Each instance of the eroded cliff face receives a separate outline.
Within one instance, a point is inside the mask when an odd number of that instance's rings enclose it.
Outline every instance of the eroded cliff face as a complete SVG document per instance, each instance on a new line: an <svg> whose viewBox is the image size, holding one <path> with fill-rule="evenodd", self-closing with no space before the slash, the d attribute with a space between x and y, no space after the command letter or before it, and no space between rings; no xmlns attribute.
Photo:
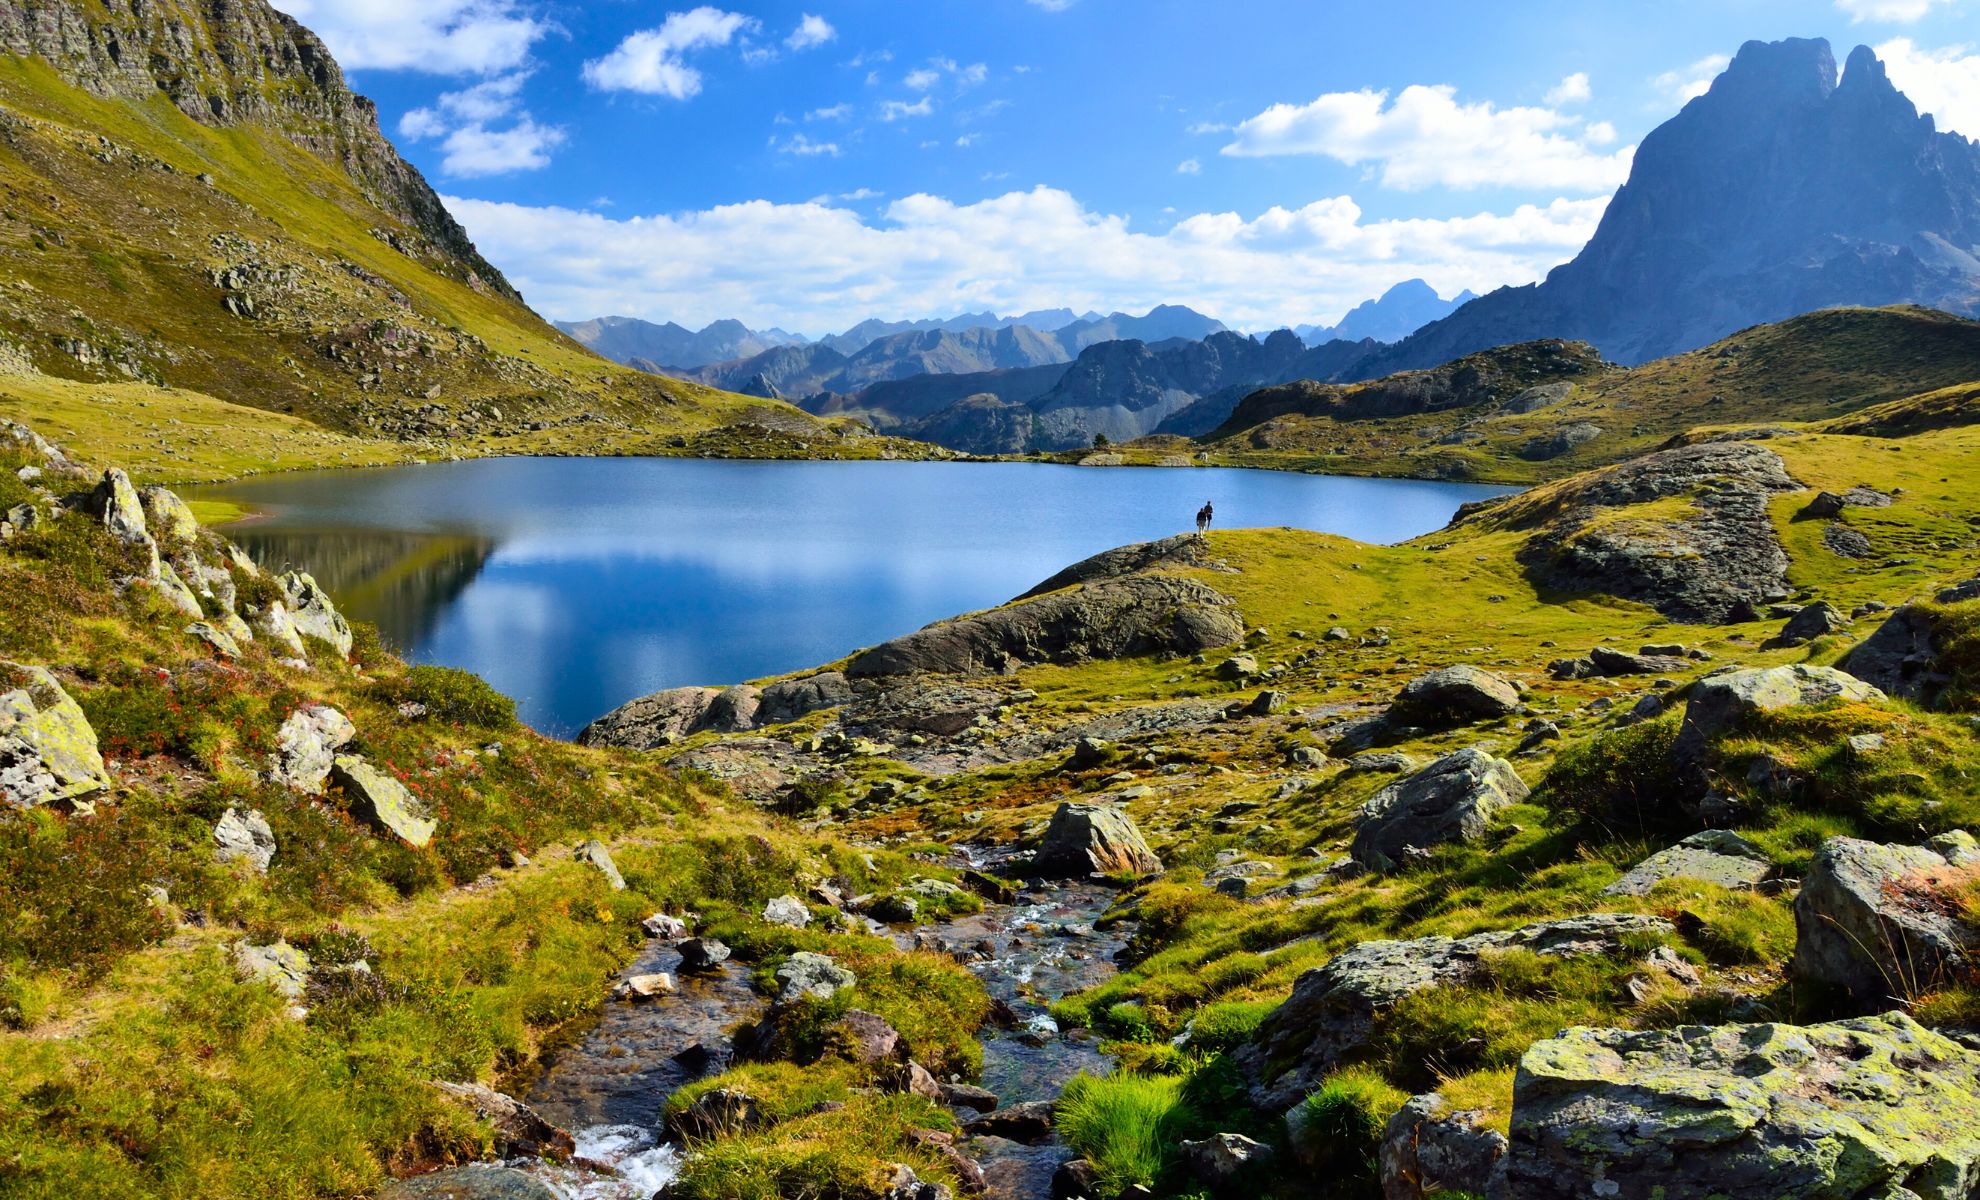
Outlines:
<svg viewBox="0 0 1980 1200"><path fill-rule="evenodd" d="M215 127L254 123L277 129L296 144L343 168L379 207L405 221L428 246L400 246L419 259L445 258L449 273L475 286L521 300L506 279L481 256L427 182L380 133L374 103L350 91L340 68L318 36L261 0L103 0L95 5L74 0L0 0L0 47L10 53L46 59L66 81L98 95L137 100L161 93L190 118Z"/></svg>

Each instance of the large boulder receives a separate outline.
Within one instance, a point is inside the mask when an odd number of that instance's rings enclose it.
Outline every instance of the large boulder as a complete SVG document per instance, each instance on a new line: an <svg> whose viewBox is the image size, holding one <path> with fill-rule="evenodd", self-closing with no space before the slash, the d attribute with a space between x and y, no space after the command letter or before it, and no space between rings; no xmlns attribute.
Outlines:
<svg viewBox="0 0 1980 1200"><path fill-rule="evenodd" d="M322 793L337 753L356 736L356 728L342 712L328 705L312 704L297 709L286 719L277 731L277 749L269 757L267 771L272 781L299 792L314 795Z"/></svg>
<svg viewBox="0 0 1980 1200"><path fill-rule="evenodd" d="M1049 878L1084 878L1092 874L1142 876L1160 873L1164 868L1126 811L1111 805L1064 802L1056 809L1041 842L1032 855L1030 869L1033 874Z"/></svg>
<svg viewBox="0 0 1980 1200"><path fill-rule="evenodd" d="M1482 1114L1453 1111L1442 1095L1434 1092L1411 1097L1386 1124L1378 1152L1378 1169L1384 1200L1420 1200L1456 1192L1493 1200L1505 1200L1508 1138L1483 1124Z"/></svg>
<svg viewBox="0 0 1980 1200"><path fill-rule="evenodd" d="M84 712L46 668L0 661L0 800L19 810L54 804L82 813L94 812L94 801L114 786L101 756L95 733Z"/></svg>
<svg viewBox="0 0 1980 1200"><path fill-rule="evenodd" d="M1794 707L1817 705L1831 701L1882 702L1886 694L1851 675L1830 667L1797 665L1739 670L1701 680L1693 687L1673 751L1682 778L1690 791L1699 796L1711 788L1706 766L1710 745L1754 716Z"/></svg>
<svg viewBox="0 0 1980 1200"><path fill-rule="evenodd" d="M1846 631L1852 623L1847 616L1826 601L1819 601L1803 608L1791 617L1778 635L1769 642L1770 646L1782 648L1801 646L1820 638Z"/></svg>
<svg viewBox="0 0 1980 1200"><path fill-rule="evenodd" d="M547 1158L559 1161L569 1158L575 1151L574 1140L569 1133L549 1122L528 1105L512 1097L479 1084L435 1081L433 1086L473 1111L477 1117L490 1123L496 1135L498 1152L508 1157Z"/></svg>
<svg viewBox="0 0 1980 1200"><path fill-rule="evenodd" d="M1516 949L1557 958L1620 954L1631 941L1674 933L1671 923L1647 914L1602 913L1455 939L1444 937L1363 942L1299 977L1289 998L1260 1024L1251 1041L1234 1053L1252 1088L1252 1100L1261 1107L1280 1112L1306 1096L1334 1066L1367 1044L1381 1016L1406 997L1430 988L1465 986L1484 978L1491 954Z"/></svg>
<svg viewBox="0 0 1980 1200"><path fill-rule="evenodd" d="M1401 861L1406 851L1482 838L1495 812L1526 797L1530 791L1511 764L1472 747L1445 756L1419 771L1379 791L1365 803L1356 818L1356 830L1350 853L1356 861L1374 870L1389 870Z"/></svg>
<svg viewBox="0 0 1980 1200"><path fill-rule="evenodd" d="M1005 673L1031 664L1076 662L1160 654L1187 655L1235 643L1244 636L1245 628L1230 598L1199 582L1181 577L1150 575L1104 579L1001 608L942 622L862 652L846 668L852 678L927 673L963 675Z"/></svg>
<svg viewBox="0 0 1980 1200"><path fill-rule="evenodd" d="M1755 887L1767 878L1773 867L1761 850L1737 834L1723 830L1708 830L1689 836L1677 844L1649 856L1604 890L1604 895L1645 896L1660 882L1671 879L1696 880L1735 889Z"/></svg>
<svg viewBox="0 0 1980 1200"><path fill-rule="evenodd" d="M255 633L266 638L277 650L286 652L291 658L302 659L306 657L306 649L296 624L286 605L278 600L272 600L253 614L249 625Z"/></svg>
<svg viewBox="0 0 1980 1200"><path fill-rule="evenodd" d="M1792 967L1797 977L1840 986L1864 1004L1902 1003L1969 970L1977 947L1975 931L1958 919L1950 894L1973 877L1970 868L1980 863L1980 848L1968 834L1939 837L1924 846L1885 845L1851 838L1831 838L1819 848L1795 900L1797 938Z"/></svg>
<svg viewBox="0 0 1980 1200"><path fill-rule="evenodd" d="M347 797L353 815L381 830L395 835L413 847L423 847L429 843L437 827L426 806L398 781L358 756L338 754L333 761L331 778Z"/></svg>
<svg viewBox="0 0 1980 1200"><path fill-rule="evenodd" d="M299 634L316 638L332 645L340 656L349 656L354 642L353 633L347 621L337 610L330 597L308 573L291 572L283 577L281 584L291 621Z"/></svg>
<svg viewBox="0 0 1980 1200"><path fill-rule="evenodd" d="M128 476L122 469L112 468L106 471L86 503L90 512L101 519L105 527L112 536L125 543L151 546L154 559L156 554L155 544L149 532L141 498Z"/></svg>
<svg viewBox="0 0 1980 1200"><path fill-rule="evenodd" d="M627 886L607 846L596 839L588 839L573 846L573 859L589 866L602 876L611 890L618 891L625 890Z"/></svg>
<svg viewBox="0 0 1980 1200"><path fill-rule="evenodd" d="M1388 710L1391 724L1446 728L1507 716L1519 710L1522 703L1519 691L1511 682L1472 666L1461 664L1428 672L1409 681Z"/></svg>
<svg viewBox="0 0 1980 1200"><path fill-rule="evenodd" d="M1924 1028L1902 1012L1807 1027L1767 1024L1648 1031L1576 1028L1529 1048L1516 1074L1507 1182L1519 1200L1867 1200L1969 1200L1980 1186L1980 1054Z"/></svg>
<svg viewBox="0 0 1980 1200"><path fill-rule="evenodd" d="M199 530L199 524L190 507L175 493L161 486L149 486L136 491L151 536L159 543L167 545L182 545L195 539Z"/></svg>
<svg viewBox="0 0 1980 1200"><path fill-rule="evenodd" d="M1930 706L1952 680L1942 662L1934 623L1923 609L1909 604L1894 611L1875 632L1856 646L1838 663L1840 669L1887 694Z"/></svg>

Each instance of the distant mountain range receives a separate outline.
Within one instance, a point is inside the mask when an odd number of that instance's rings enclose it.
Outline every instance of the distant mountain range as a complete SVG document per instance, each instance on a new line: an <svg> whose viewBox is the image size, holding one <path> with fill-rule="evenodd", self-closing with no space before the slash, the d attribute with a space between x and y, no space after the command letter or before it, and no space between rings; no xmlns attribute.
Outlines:
<svg viewBox="0 0 1980 1200"><path fill-rule="evenodd" d="M757 355L775 347L805 344L806 338L777 329L756 331L733 319L718 320L697 332L672 322L655 324L633 317L609 316L578 322L555 322L557 328L599 354L622 364L644 367L647 363L687 369Z"/></svg>
<svg viewBox="0 0 1980 1200"><path fill-rule="evenodd" d="M1494 291L1355 367L1355 379L1435 366L1486 348L1544 337L1590 341L1613 361L1632 364L1697 348L1740 329L1831 306L1917 304L1968 315L1980 310L1980 144L1936 129L1894 85L1869 47L1854 50L1839 81L1830 45L1819 38L1747 43L1708 91L1642 140L1630 173L1585 249L1538 284Z"/></svg>
<svg viewBox="0 0 1980 1200"><path fill-rule="evenodd" d="M1444 299L1423 279L1412 279L1396 285L1378 299L1366 301L1354 308L1335 326L1301 325L1293 329L1310 347L1336 340L1356 342L1368 339L1387 343L1400 341L1424 326L1448 316L1476 296L1467 290L1448 300Z"/></svg>

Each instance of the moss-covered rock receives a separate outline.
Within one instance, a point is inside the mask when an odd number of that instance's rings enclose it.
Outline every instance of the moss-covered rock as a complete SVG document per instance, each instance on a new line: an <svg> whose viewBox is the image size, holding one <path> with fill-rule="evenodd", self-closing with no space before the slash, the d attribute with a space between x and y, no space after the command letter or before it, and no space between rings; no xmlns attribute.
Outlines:
<svg viewBox="0 0 1980 1200"><path fill-rule="evenodd" d="M437 826L424 805L400 782L363 759L353 755L340 755L335 758L330 772L331 778L345 793L350 802L352 813L383 831L397 836L411 846L422 847L429 843Z"/></svg>
<svg viewBox="0 0 1980 1200"><path fill-rule="evenodd" d="M95 799L113 786L100 753L95 732L83 710L44 667L0 662L0 701L0 800L23 810L53 803L84 812L92 811Z"/></svg>

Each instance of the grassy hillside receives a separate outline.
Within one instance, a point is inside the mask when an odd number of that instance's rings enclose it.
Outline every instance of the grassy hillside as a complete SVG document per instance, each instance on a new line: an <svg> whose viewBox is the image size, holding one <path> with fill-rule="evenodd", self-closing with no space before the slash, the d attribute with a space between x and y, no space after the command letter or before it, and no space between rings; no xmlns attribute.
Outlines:
<svg viewBox="0 0 1980 1200"><path fill-rule="evenodd" d="M1488 351L1444 368L1355 385L1291 384L1257 393L1201 448L1213 464L1524 483L1557 478L1645 452L1692 428L1821 422L1873 406L1980 378L1980 324L1932 309L1834 309L1744 331L1709 347L1632 369L1595 369L1558 379L1571 385L1560 399L1534 398L1529 412L1513 402L1518 392L1492 383L1494 367L1507 378L1523 378L1516 365L1500 365L1521 347ZM1445 402L1408 411L1370 400L1403 390L1420 377L1465 374ZM1480 369L1462 371L1474 359Z"/></svg>

